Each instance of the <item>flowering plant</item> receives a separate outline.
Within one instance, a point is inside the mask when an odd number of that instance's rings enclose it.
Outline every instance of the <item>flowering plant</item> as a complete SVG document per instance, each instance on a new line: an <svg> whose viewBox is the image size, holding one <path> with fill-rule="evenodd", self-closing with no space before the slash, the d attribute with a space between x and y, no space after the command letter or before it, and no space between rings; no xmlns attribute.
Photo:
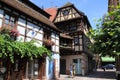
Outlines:
<svg viewBox="0 0 120 80"><path fill-rule="evenodd" d="M14 36L15 37L19 36L19 31L18 30L13 28L12 30L11 27L3 27L0 29L0 33L3 34L9 34L10 36Z"/></svg>
<svg viewBox="0 0 120 80"><path fill-rule="evenodd" d="M43 44L48 45L46 46L50 46L55 45L55 43L49 39L43 39Z"/></svg>
<svg viewBox="0 0 120 80"><path fill-rule="evenodd" d="M20 35L18 30L17 29L13 29L11 30L10 31L10 35L16 37Z"/></svg>

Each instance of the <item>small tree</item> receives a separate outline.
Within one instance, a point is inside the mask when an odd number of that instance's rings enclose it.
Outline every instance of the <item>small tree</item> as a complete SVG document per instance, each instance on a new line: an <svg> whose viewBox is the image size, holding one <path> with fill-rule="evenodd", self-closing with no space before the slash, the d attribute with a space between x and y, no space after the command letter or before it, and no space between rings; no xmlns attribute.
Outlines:
<svg viewBox="0 0 120 80"><path fill-rule="evenodd" d="M115 57L116 61L116 71L120 71L120 61L119 63L120 59L120 6L118 6L115 10L107 14L109 15L104 18L104 22L100 24L102 25L100 27L95 30L91 30L90 35L89 33L89 37L93 39L94 40L93 44L90 45L90 49L95 53L97 54L101 54L101 56L109 55L110 56ZM119 75L118 73L117 78L120 79L120 74Z"/></svg>
<svg viewBox="0 0 120 80"><path fill-rule="evenodd" d="M101 23L97 29L93 30L90 31L89 37L93 39L94 40L93 44L90 45L90 48L94 53L103 55L103 56L107 55L111 56L115 56L120 54L120 7L116 7L118 8L113 11L107 14L109 15L104 18L104 22Z"/></svg>

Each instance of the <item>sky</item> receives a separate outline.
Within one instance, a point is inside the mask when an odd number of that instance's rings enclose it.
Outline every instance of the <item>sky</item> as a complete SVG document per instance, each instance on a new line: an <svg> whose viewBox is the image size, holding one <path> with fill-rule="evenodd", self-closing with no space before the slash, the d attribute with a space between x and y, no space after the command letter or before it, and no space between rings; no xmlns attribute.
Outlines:
<svg viewBox="0 0 120 80"><path fill-rule="evenodd" d="M87 16L90 23L93 29L94 28L95 30L97 22L96 20L97 20L103 17L103 15L107 13L108 7L108 0L29 0L31 1L39 7L44 8L44 9L47 8L54 7L58 7L58 8L64 5L68 2L72 2L70 3L74 4L75 7L80 11L85 12L83 13Z"/></svg>

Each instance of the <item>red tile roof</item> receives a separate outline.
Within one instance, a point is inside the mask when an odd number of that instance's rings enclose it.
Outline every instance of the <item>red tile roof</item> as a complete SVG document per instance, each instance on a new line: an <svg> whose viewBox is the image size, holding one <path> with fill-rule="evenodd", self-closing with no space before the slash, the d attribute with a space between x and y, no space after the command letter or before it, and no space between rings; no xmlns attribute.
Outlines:
<svg viewBox="0 0 120 80"><path fill-rule="evenodd" d="M50 20L53 21L57 13L57 8L48 8L44 10L51 15Z"/></svg>

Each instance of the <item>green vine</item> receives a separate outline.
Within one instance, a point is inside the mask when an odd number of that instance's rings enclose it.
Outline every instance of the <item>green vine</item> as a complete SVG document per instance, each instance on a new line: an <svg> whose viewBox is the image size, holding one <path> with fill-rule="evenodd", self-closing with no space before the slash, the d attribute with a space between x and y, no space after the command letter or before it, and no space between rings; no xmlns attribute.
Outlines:
<svg viewBox="0 0 120 80"><path fill-rule="evenodd" d="M0 58L9 58L12 63L14 63L15 54L16 55L17 55L21 58L27 57L29 59L34 60L32 59L40 57L49 56L51 59L51 53L48 49L43 46L39 47L34 44L35 43L37 42L35 41L25 42L15 41L11 39L10 35L5 33L6 34L0 34Z"/></svg>

